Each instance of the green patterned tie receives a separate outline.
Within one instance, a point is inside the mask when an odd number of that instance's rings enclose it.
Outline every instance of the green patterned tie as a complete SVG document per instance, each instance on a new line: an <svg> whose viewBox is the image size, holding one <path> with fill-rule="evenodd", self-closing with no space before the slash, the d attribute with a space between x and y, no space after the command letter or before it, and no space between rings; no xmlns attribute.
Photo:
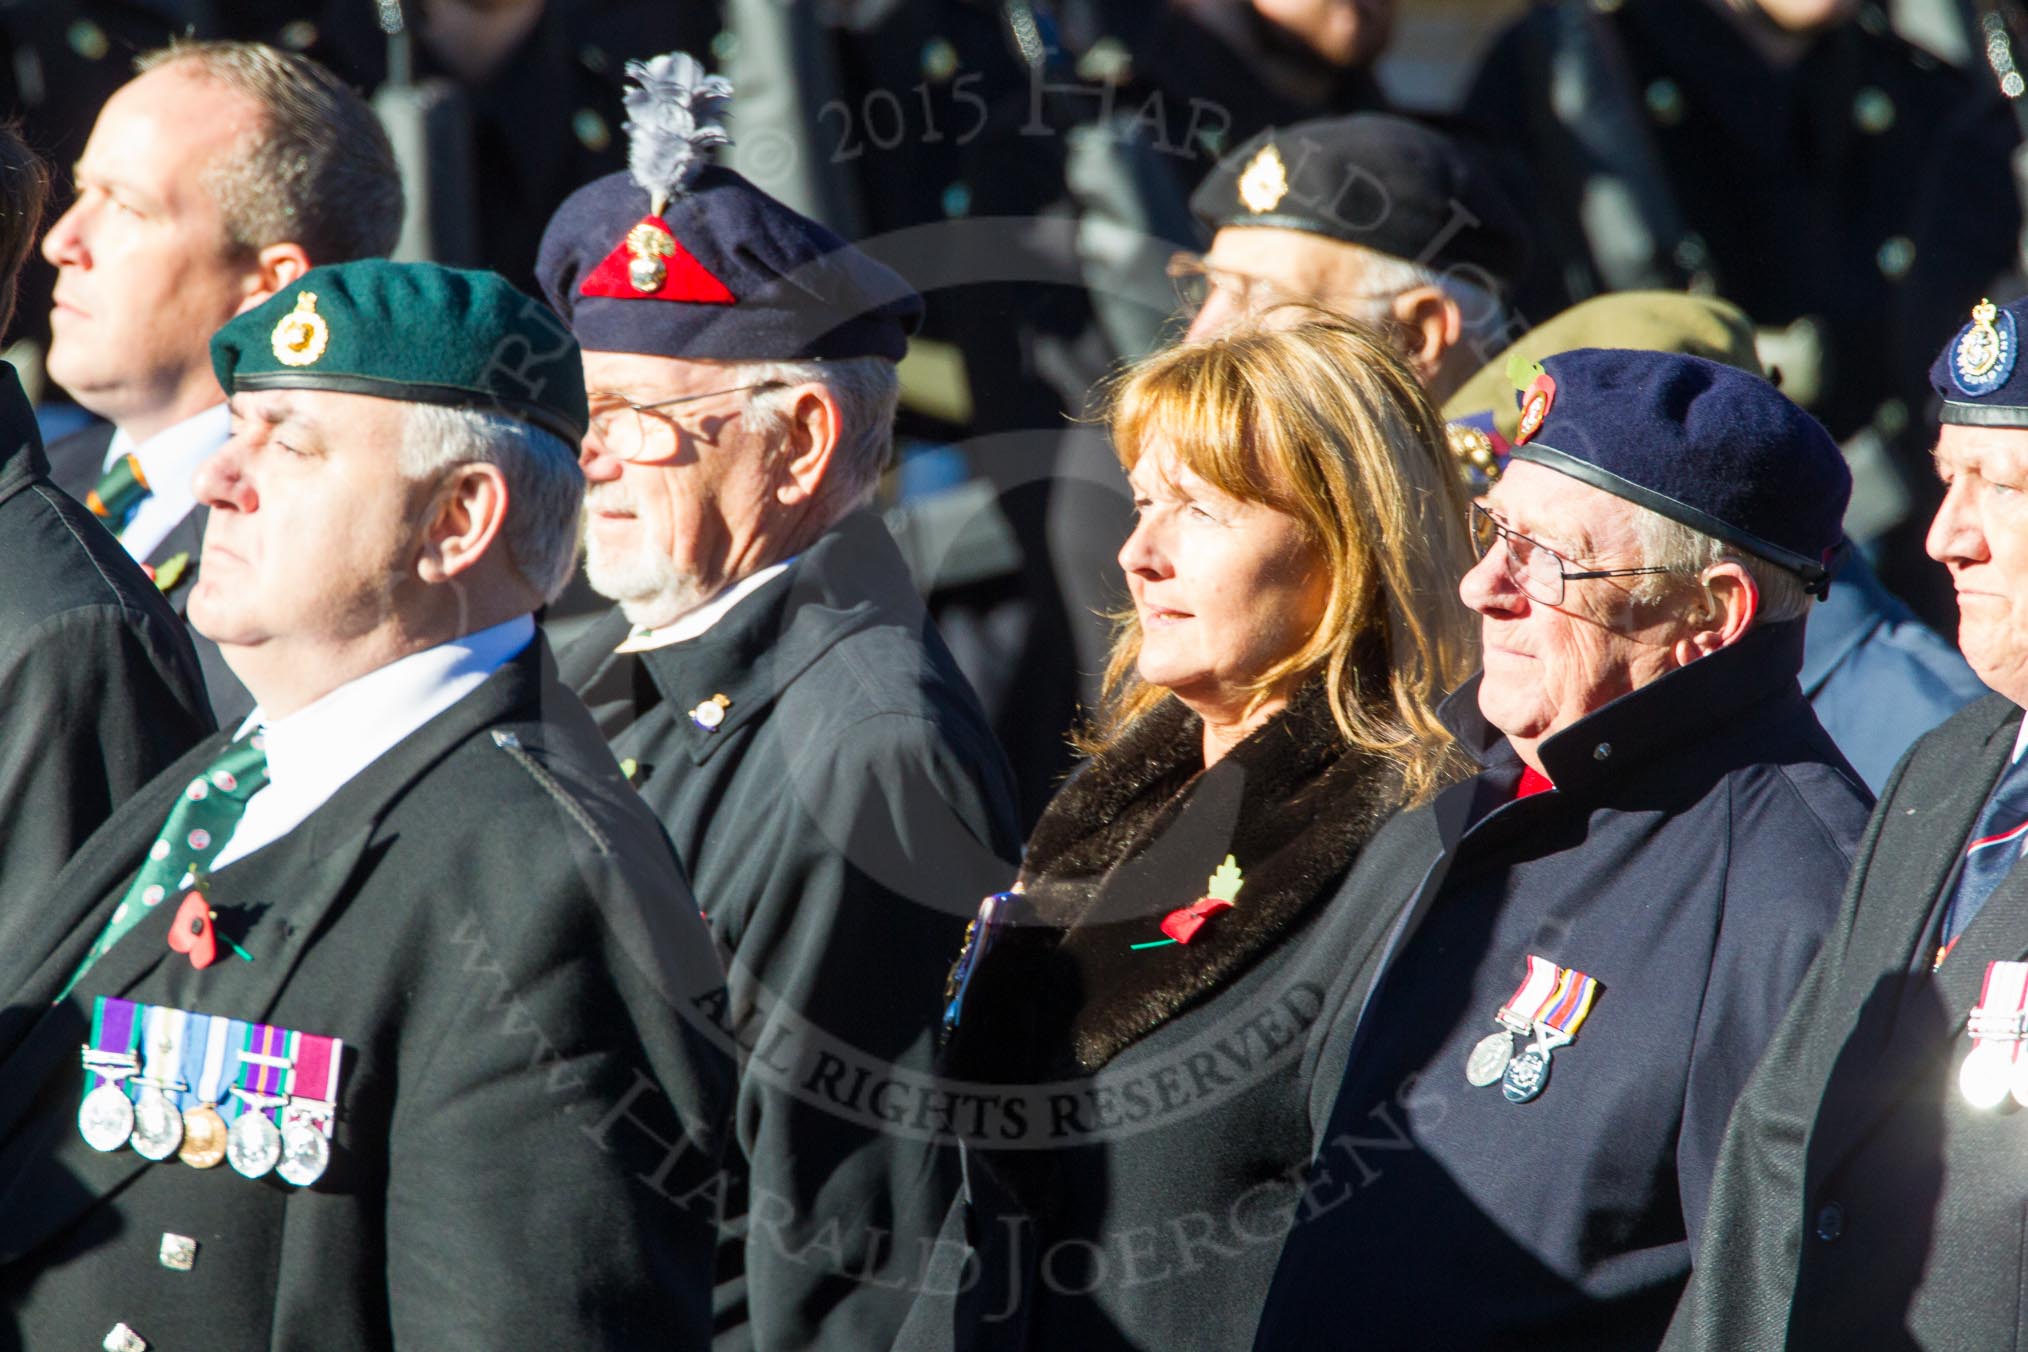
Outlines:
<svg viewBox="0 0 2028 1352"><path fill-rule="evenodd" d="M100 935L58 999L62 999L112 947L176 889L183 887L185 876L206 867L230 839L250 799L268 780L264 736L259 732L231 744L188 785L172 809L147 858Z"/></svg>
<svg viewBox="0 0 2028 1352"><path fill-rule="evenodd" d="M95 488L86 496L86 507L117 535L124 531L138 507L152 493L136 455L127 454L102 476Z"/></svg>

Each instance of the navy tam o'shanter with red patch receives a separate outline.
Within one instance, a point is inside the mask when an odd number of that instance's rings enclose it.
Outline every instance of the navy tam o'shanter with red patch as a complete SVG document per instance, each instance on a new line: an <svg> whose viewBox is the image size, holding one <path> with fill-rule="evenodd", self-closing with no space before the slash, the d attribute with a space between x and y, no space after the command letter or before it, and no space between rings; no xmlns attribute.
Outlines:
<svg viewBox="0 0 2028 1352"><path fill-rule="evenodd" d="M839 360L870 355L899 362L922 315L922 300L899 274L705 156L729 138L717 121L732 87L684 53L674 53L626 67L637 86L627 93L630 169L598 179L569 196L545 230L536 269L546 296L586 350L734 361Z"/></svg>
<svg viewBox="0 0 2028 1352"><path fill-rule="evenodd" d="M1552 468L1795 572L1816 595L1828 590L1827 559L1839 543L1852 480L1844 456L1823 426L1763 378L1705 358L1654 351L1579 349L1547 357L1524 396L1526 440L1517 439L1511 459Z"/></svg>

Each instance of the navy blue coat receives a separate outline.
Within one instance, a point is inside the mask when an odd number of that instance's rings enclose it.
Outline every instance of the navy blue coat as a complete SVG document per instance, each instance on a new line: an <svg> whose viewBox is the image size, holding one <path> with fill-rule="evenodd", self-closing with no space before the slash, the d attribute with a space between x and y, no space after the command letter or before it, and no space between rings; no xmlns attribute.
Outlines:
<svg viewBox="0 0 2028 1352"><path fill-rule="evenodd" d="M1392 1348L1653 1347L1688 1274L1716 1152L1732 1105L1830 923L1871 799L1810 712L1796 683L1802 626L1774 624L1606 706L1542 745L1555 790L1516 800L1521 765L1513 748L1477 715L1476 679L1455 696L1445 712L1484 771L1388 828L1425 837L1422 851L1368 850L1394 871L1349 880L1405 903L1384 971L1357 1020L1341 1082L1320 1075L1311 1113L1319 1132L1306 1190L1270 1292L1256 1346L1271 1349L1330 1347ZM1466 1061L1524 975L1530 953L1585 971L1604 986L1575 1042L1555 1052L1545 1092L1525 1104L1465 1080Z"/></svg>
<svg viewBox="0 0 2028 1352"><path fill-rule="evenodd" d="M1810 610L1800 684L1820 722L1875 795L1882 790L1898 761L1917 738L1988 692L1953 644L1926 626L1876 579L1862 557L1848 547L1835 570L1829 596Z"/></svg>

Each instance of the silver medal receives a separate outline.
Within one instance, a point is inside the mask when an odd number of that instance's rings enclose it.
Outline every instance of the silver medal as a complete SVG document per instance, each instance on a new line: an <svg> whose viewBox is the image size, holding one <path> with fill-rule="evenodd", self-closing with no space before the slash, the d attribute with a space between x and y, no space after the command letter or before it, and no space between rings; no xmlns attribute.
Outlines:
<svg viewBox="0 0 2028 1352"><path fill-rule="evenodd" d="M1476 1087L1487 1087L1500 1082L1513 1057L1513 1034L1504 1029L1488 1035L1475 1045L1467 1061L1466 1076L1467 1082Z"/></svg>
<svg viewBox="0 0 2028 1352"><path fill-rule="evenodd" d="M281 1178L298 1187L308 1187L324 1174L330 1159L330 1145L324 1134L313 1125L305 1122L294 1122L283 1129L280 1140L281 1158L275 1170Z"/></svg>
<svg viewBox="0 0 2028 1352"><path fill-rule="evenodd" d="M162 1161L176 1153L183 1140L183 1124L180 1112L159 1087L147 1086L134 1107L133 1124L130 1140L136 1152L151 1160Z"/></svg>
<svg viewBox="0 0 2028 1352"><path fill-rule="evenodd" d="M1966 1101L1976 1108L1988 1110L1999 1106L2008 1099L2013 1069L2014 1043L1982 1040L1972 1051L1959 1069L1959 1088Z"/></svg>
<svg viewBox="0 0 2028 1352"><path fill-rule="evenodd" d="M126 1145L134 1128L135 1116L133 1105L118 1082L109 1082L94 1089L85 1098L79 1109L78 1118L80 1133L88 1145L101 1152L112 1152Z"/></svg>
<svg viewBox="0 0 2028 1352"><path fill-rule="evenodd" d="M1503 1094L1510 1102L1521 1103L1527 1102L1538 1096L1546 1085L1550 1069L1550 1052L1539 1044L1531 1044L1506 1067L1502 1085Z"/></svg>
<svg viewBox="0 0 2028 1352"><path fill-rule="evenodd" d="M249 1105L233 1122L227 1137L227 1160L237 1172L248 1178L260 1178L274 1168L282 1153L281 1133L263 1111Z"/></svg>

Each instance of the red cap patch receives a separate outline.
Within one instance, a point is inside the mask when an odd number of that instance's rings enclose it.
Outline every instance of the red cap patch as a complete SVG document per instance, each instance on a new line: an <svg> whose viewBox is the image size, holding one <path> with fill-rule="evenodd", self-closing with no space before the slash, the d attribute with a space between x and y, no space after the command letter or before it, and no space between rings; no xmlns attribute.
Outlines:
<svg viewBox="0 0 2028 1352"><path fill-rule="evenodd" d="M1528 442L1543 424L1553 404L1556 392L1555 380L1545 372L1537 376L1530 385L1523 400L1516 434L1512 443L1517 446Z"/></svg>
<svg viewBox="0 0 2028 1352"><path fill-rule="evenodd" d="M647 216L630 230L625 239L586 277L579 290L582 296L634 300L656 300L711 304L737 304L735 295L678 242L663 218Z"/></svg>

